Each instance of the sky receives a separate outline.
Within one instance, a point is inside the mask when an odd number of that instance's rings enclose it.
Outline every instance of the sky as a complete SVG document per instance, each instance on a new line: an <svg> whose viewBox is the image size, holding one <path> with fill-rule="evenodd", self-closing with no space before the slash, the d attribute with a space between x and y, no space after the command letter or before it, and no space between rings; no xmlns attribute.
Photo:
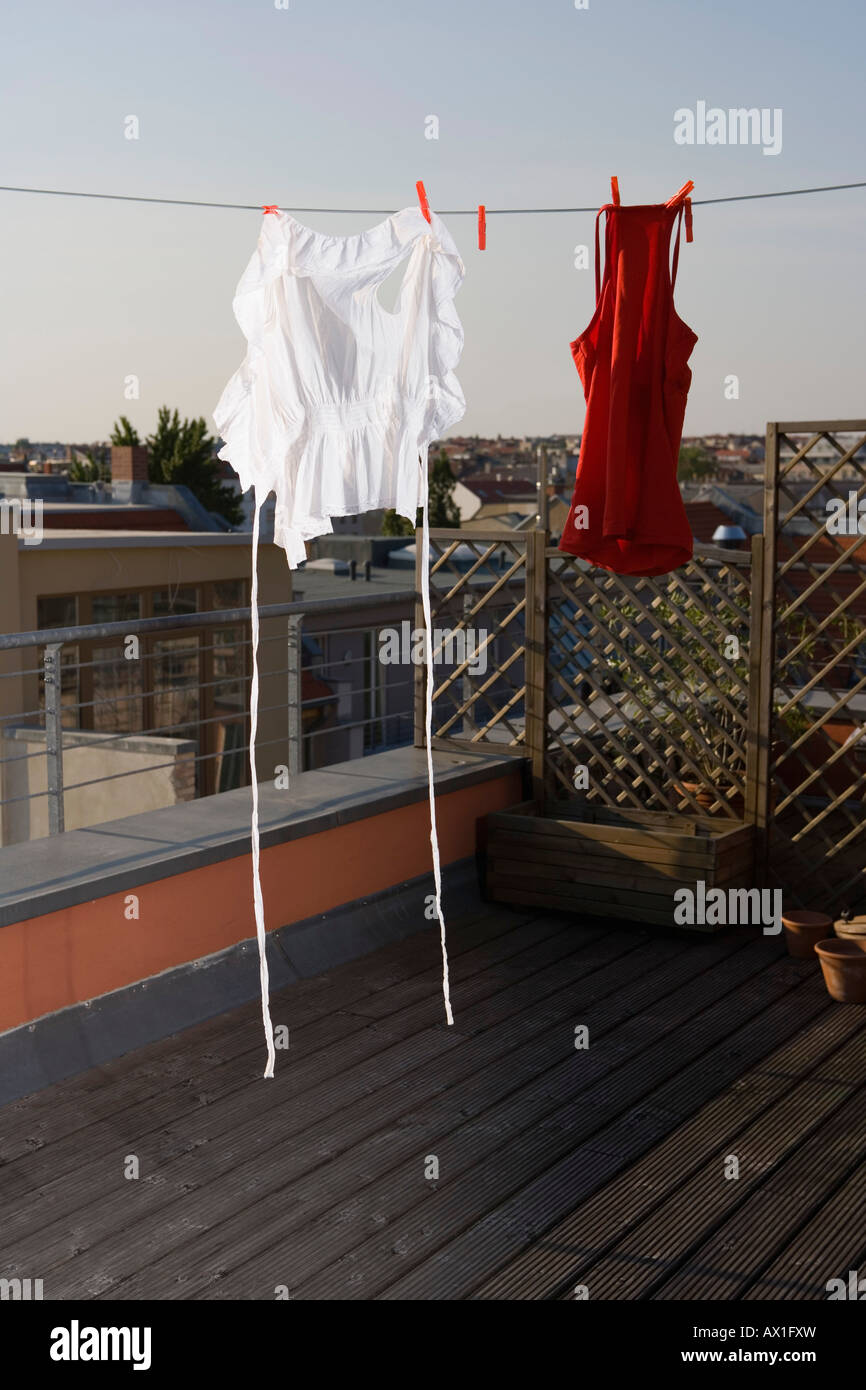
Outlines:
<svg viewBox="0 0 866 1390"><path fill-rule="evenodd" d="M278 205L322 232L350 235L415 202L415 182L422 178L435 209L595 207L609 200L610 175L618 175L623 202L662 202L692 177L697 199L866 180L862 70L866 17L863 0L578 0L401 0L151 0L146 4L44 0L38 5L6 6L0 19L0 184L40 188ZM246 346L231 310L234 289L257 241L260 212L110 202L0 192L0 440L104 440L121 413L147 434L162 403L207 420ZM826 194L694 208L694 243L682 247L676 294L678 312L698 335L685 432L763 432L766 421L864 416L866 188ZM444 216L467 267L456 305L466 334L459 374L468 407L457 434L579 433L585 406L568 344L585 328L594 307L593 269L576 267L576 247L592 245L593 214L495 216L489 213L487 250L478 251L474 216ZM675 114L699 104L781 110L781 150L767 155L760 144L677 144ZM371 209L347 215L296 212L309 207ZM138 378L139 399L124 397L129 377Z"/></svg>

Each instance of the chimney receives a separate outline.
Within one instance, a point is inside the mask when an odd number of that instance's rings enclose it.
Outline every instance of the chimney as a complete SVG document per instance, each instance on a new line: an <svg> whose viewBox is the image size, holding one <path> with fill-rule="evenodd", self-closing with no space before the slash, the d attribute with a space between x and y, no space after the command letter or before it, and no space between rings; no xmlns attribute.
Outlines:
<svg viewBox="0 0 866 1390"><path fill-rule="evenodd" d="M111 445L111 482L148 483L148 452L146 447L141 445Z"/></svg>

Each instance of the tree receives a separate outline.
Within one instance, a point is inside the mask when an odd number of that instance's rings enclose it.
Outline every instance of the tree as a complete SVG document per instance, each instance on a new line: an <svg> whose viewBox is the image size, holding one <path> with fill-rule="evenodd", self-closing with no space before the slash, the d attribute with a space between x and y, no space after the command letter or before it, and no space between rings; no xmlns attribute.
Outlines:
<svg viewBox="0 0 866 1390"><path fill-rule="evenodd" d="M460 528L460 513L453 499L455 482L447 456L443 451L434 459L428 475L428 493L429 523L431 527ZM382 532L384 536L411 536L423 523L423 510L418 508L415 525L392 509L387 509L384 514Z"/></svg>
<svg viewBox="0 0 866 1390"><path fill-rule="evenodd" d="M150 482L187 486L207 510L221 515L231 524L241 524L243 513L238 497L232 490L220 482L217 462L214 452L215 441L208 433L204 417L181 420L177 409L172 412L166 405L159 409L156 431L145 440L149 452L148 469Z"/></svg>
<svg viewBox="0 0 866 1390"><path fill-rule="evenodd" d="M715 462L707 452L699 446L681 446L679 454L677 476L680 481L697 481L713 476L716 470Z"/></svg>
<svg viewBox="0 0 866 1390"><path fill-rule="evenodd" d="M71 481L89 483L105 480L109 477L110 470L105 448L96 446L75 451L84 458L77 458L69 465L68 476Z"/></svg>
<svg viewBox="0 0 866 1390"><path fill-rule="evenodd" d="M453 497L455 482L447 455L442 450L434 461L429 478L428 504L429 508L430 525L435 527L460 528L460 514Z"/></svg>
<svg viewBox="0 0 866 1390"><path fill-rule="evenodd" d="M382 525L382 536L412 536L416 532L410 520L398 514L395 509L385 509Z"/></svg>
<svg viewBox="0 0 866 1390"><path fill-rule="evenodd" d="M110 441L112 445L121 446L138 446L141 442L138 431L131 423L128 418L122 415L115 424L110 435Z"/></svg>

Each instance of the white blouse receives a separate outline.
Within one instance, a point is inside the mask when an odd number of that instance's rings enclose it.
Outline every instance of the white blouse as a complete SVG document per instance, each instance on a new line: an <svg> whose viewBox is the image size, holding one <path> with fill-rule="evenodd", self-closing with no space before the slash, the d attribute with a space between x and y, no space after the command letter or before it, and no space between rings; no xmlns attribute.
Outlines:
<svg viewBox="0 0 866 1390"><path fill-rule="evenodd" d="M434 212L429 225L419 208L406 208L364 233L337 238L307 229L286 212L264 214L258 246L238 286L232 307L249 345L244 363L229 381L213 415L225 444L220 453L237 471L243 491L254 486L257 502L275 492L275 542L285 549L291 568L305 560L304 540L332 532L331 518L391 507L413 522L425 498L418 455L464 415L465 401L454 371L463 347L463 332L452 301L464 277L464 265L446 227ZM407 265L395 312L384 310L376 292L382 281L403 262Z"/></svg>
<svg viewBox="0 0 866 1390"><path fill-rule="evenodd" d="M284 548L292 569L305 561L305 540L332 532L331 518L391 507L414 523L418 508L423 506L422 597L427 633L432 629L429 588L428 446L463 416L466 402L454 372L462 351L463 331L452 302L464 276L464 266L443 221L432 211L429 224L419 208L407 208L366 232L338 238L311 231L285 212L265 213L257 248L237 288L233 308L248 345L245 361L226 386L212 417L225 443L219 456L233 465L244 491L254 488L255 506L253 532L251 738L253 900L259 953L263 1021L269 1053L264 1076L274 1075L275 1049L270 1011L265 921L260 875L259 801L255 759L259 683L257 555L261 505L271 492L276 495L274 541ZM440 927L446 1019L452 1024L432 763L433 643L428 640L425 715L428 782L436 909ZM386 311L378 298L378 286L404 261L406 268L395 312Z"/></svg>

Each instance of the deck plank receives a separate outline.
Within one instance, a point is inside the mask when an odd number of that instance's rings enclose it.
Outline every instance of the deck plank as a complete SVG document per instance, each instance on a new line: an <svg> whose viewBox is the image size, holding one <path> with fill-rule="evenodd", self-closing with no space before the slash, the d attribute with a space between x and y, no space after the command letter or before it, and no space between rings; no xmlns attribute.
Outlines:
<svg viewBox="0 0 866 1390"><path fill-rule="evenodd" d="M321 1090L334 1124L324 1149L320 1125L310 1125L308 1092L303 1112L282 1105L263 1118L253 1137L243 1132L239 1144L219 1140L191 1155L188 1166L201 1182L216 1168L225 1175L221 1188L205 1188L198 1198L185 1194L176 1204L179 1229L202 1209L202 1223L218 1223L224 1208L236 1214L238 1207L255 1206L253 1229L262 1228L266 1238L283 1215L285 1188L294 1195L294 1180L307 1173L314 1192L326 1159L356 1146L366 1135L371 1143L367 1180L378 1174L402 1138L415 1139L409 1118L417 1105L426 1102L435 1123L444 1095L451 1103L455 1084L464 1081L464 1103L470 1107L483 1063L508 1087L518 1060L525 1074L535 1076L540 1066L535 1036L549 1032L557 1058L561 1056L569 1038L556 1018L569 1018L574 1006L574 982L586 975L588 993L618 992L612 1008L618 1016L625 1004L619 996L623 981L622 948L612 941L607 949L613 959L606 985L597 959L589 962L580 951L575 954L571 981L562 966L524 981L477 1009L477 1045L454 1054L454 1064L444 1068L426 1068L424 1076L406 1078L370 1094L364 1104L338 1109L331 1085ZM128 1220L131 1197L117 1193L117 1171L111 1173L116 1212L121 1222ZM170 1211L152 1221L154 1237L165 1244L173 1239L165 1220L172 1215ZM644 953L632 953L635 958L630 967L635 975L644 976L650 962ZM681 948L659 943L652 948L662 961ZM260 1204L272 1189L277 1205L265 1215ZM523 1011L514 1011L518 988L524 994ZM251 1218L247 1212L240 1221L240 1230L248 1231ZM107 1219L109 1192L101 1206L101 1221ZM130 1258L122 1253L119 1264L128 1270ZM166 1173L160 1168L153 1177L160 1182ZM354 1172L349 1185L359 1186ZM524 1043L519 1058L514 1050Z"/></svg>
<svg viewBox="0 0 866 1390"><path fill-rule="evenodd" d="M455 1028L443 1022L437 934L425 932L282 991L274 999L274 1020L289 1023L291 1044L273 1082L261 1082L261 1013L251 1004L0 1109L0 1275L43 1278L46 1299L272 1299L277 1284L288 1284L293 1299L567 1298L580 1281L598 1298L826 1298L826 1279L865 1263L866 1203L856 1174L866 1152L866 1011L831 1004L814 963L790 961L778 940L741 930L697 937L587 918L492 907L448 926ZM720 1179L720 1160L730 1151L742 1158L739 1181ZM122 1161L134 1152L142 1163L139 1181L125 1181ZM441 1166L437 1182L424 1178L425 1159L435 1153ZM577 1024L590 1027L589 1049L573 1047Z"/></svg>
<svg viewBox="0 0 866 1390"><path fill-rule="evenodd" d="M818 987L811 983L797 995L802 1032L745 1072L734 1087L725 1090L662 1143L651 1148L588 1201L581 1204L479 1287L473 1297L487 1299L539 1299L571 1296L575 1284L587 1281L595 1264L667 1197L679 1191L718 1147L721 1135L734 1137L803 1079L861 1027L850 1011L835 1010Z"/></svg>
<svg viewBox="0 0 866 1390"><path fill-rule="evenodd" d="M135 1104L164 1089L166 1079L200 1077L212 1067L261 1046L261 1010L254 1000L183 1031L183 1046L178 1046L178 1033L0 1107L0 1163L9 1162L64 1133L72 1132L101 1116L100 1101L108 1114L116 1112L126 1094ZM291 1024L297 1028L328 1018L357 1002L416 975L425 975L440 967L439 935L430 931L405 939L373 954L350 961L325 975L316 976L273 994L272 1005L279 1010L284 998L291 1001ZM532 910L498 909L457 921L449 930L449 952L454 961L490 941L508 951L513 939L511 933L535 920L537 933L545 931L545 921ZM551 934L562 928L562 920L552 915L546 919L546 930Z"/></svg>

